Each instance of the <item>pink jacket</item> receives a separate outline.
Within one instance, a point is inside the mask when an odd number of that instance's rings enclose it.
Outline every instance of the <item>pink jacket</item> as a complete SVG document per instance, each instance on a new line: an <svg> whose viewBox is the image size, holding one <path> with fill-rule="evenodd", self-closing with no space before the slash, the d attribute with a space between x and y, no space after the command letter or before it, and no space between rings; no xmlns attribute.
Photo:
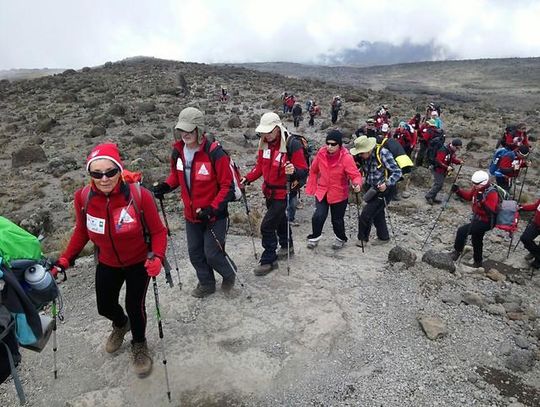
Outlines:
<svg viewBox="0 0 540 407"><path fill-rule="evenodd" d="M353 157L346 148L341 147L337 153L338 158L329 162L327 150L327 146L323 146L317 153L311 165L306 188L306 194L314 196L321 202L326 194L326 199L329 204L340 202L348 198L348 180L353 184L361 186L363 182L362 176L356 166Z"/></svg>

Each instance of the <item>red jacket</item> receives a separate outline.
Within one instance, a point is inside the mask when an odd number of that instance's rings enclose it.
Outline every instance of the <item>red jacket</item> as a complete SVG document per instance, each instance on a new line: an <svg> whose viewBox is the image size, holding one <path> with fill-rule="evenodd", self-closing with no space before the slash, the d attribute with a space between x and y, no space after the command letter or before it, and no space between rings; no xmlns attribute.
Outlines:
<svg viewBox="0 0 540 407"><path fill-rule="evenodd" d="M317 153L310 167L309 176L306 188L306 194L315 196L318 201L322 201L325 196L329 204L340 202L348 198L348 180L353 184L361 186L363 182L362 177L355 164L353 157L346 148L341 147L334 158L329 156L327 146L323 146Z"/></svg>
<svg viewBox="0 0 540 407"><path fill-rule="evenodd" d="M296 101L296 99L292 96L290 96L286 98L285 103L287 107L292 108L294 105Z"/></svg>
<svg viewBox="0 0 540 407"><path fill-rule="evenodd" d="M393 136L400 144L403 148L409 147L414 148L416 144L416 135L408 130L404 128L399 127L395 129Z"/></svg>
<svg viewBox="0 0 540 407"><path fill-rule="evenodd" d="M515 178L519 176L520 169L527 166L526 160L524 158L520 158L517 154L506 154L501 157L497 164L497 170L505 176L509 178ZM516 171L515 167L518 168Z"/></svg>
<svg viewBox="0 0 540 407"><path fill-rule="evenodd" d="M523 145L530 147L528 137L526 132L516 130L515 132L505 132L503 145L509 149L514 150L520 146Z"/></svg>
<svg viewBox="0 0 540 407"><path fill-rule="evenodd" d="M452 151L448 145L446 145L439 149L436 155L435 160L436 161L435 170L436 172L441 174L446 173L448 168L452 163L457 165L462 164L461 160L457 159L455 151Z"/></svg>
<svg viewBox="0 0 540 407"><path fill-rule="evenodd" d="M539 199L534 203L522 205L522 210L527 211L536 211L533 219L533 223L539 227L540 227L540 199Z"/></svg>
<svg viewBox="0 0 540 407"><path fill-rule="evenodd" d="M499 200L498 192L495 189L486 194L486 192L489 187L489 185L480 191L472 189L473 190L464 190L460 189L455 193L459 196L468 201L472 201L472 210L474 215L480 220L486 222L490 222L492 214L496 212Z"/></svg>
<svg viewBox="0 0 540 407"><path fill-rule="evenodd" d="M289 161L295 166L295 171L291 178L291 181L302 179L307 175L308 168L300 142L295 139L291 140L289 151L287 151L287 143L286 138L288 134L283 128L281 131L281 138L277 138L275 142L271 143L266 143L261 140L259 147L256 164L254 168L245 176L246 180L251 183L263 175L262 191L265 197L281 200L286 199L287 191L287 179L284 168L287 161Z"/></svg>
<svg viewBox="0 0 540 407"><path fill-rule="evenodd" d="M212 206L216 220L228 216L227 206L229 201L234 198L234 187L233 174L230 167L230 158L216 141L211 143L204 135L199 149L195 153L191 166L191 184L189 188L186 182L184 169L186 165L184 155L184 142L181 140L174 143L171 157L170 172L166 182L173 190L180 186L181 198L184 204L184 215L187 220L193 223L200 223L196 213L197 209Z"/></svg>
<svg viewBox="0 0 540 407"><path fill-rule="evenodd" d="M108 196L97 190L93 184L85 215L86 198L81 197L83 188L76 191L74 201L76 220L75 228L67 248L60 257L64 257L72 264L90 239L96 247L99 262L111 267L125 267L146 261L148 248L144 238L144 231L139 214L131 201L129 185L120 181L113 191ZM140 210L144 217L144 221L151 237L151 249L154 254L162 259L164 258L167 244L167 232L159 216L156 204L151 193L146 189L141 187ZM123 222L119 221L122 216Z"/></svg>

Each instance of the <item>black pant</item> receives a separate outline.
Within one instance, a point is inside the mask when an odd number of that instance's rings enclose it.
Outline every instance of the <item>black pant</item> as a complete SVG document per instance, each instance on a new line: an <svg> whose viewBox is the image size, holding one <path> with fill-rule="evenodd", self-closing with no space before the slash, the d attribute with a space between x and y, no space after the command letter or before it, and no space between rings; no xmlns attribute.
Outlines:
<svg viewBox="0 0 540 407"><path fill-rule="evenodd" d="M536 261L540 263L540 246L533 241L540 233L540 229L535 223L531 221L527 226L520 238L520 239L527 250L534 256Z"/></svg>
<svg viewBox="0 0 540 407"><path fill-rule="evenodd" d="M226 260L225 255L216 242L216 238L223 249L225 249L225 242L227 229L228 219L225 218L209 224L205 223L193 223L186 220L186 231L188 250L190 261L195 269L199 283L204 286L215 286L216 282L214 272L214 270L220 274L225 280L232 279L236 271L236 265L231 261L235 269L234 271Z"/></svg>
<svg viewBox="0 0 540 407"><path fill-rule="evenodd" d="M482 257L483 247L483 240L485 233L493 228L494 222L486 222L475 219L472 219L471 223L463 225L457 229L454 247L455 251L460 253L463 251L468 235L471 235L473 250L473 258L475 263L482 263L483 255Z"/></svg>
<svg viewBox="0 0 540 407"><path fill-rule="evenodd" d="M428 146L427 142L421 140L419 143L420 146L418 152L416 159L415 165L418 167L424 165L425 158Z"/></svg>
<svg viewBox="0 0 540 407"><path fill-rule="evenodd" d="M274 262L277 258L276 250L277 248L278 240L281 247L287 247L287 222L286 209L287 203L286 199L282 200L270 199L266 198L266 203L267 211L262 221L261 225L262 245L264 249L260 261L261 264L269 264ZM289 226L289 245L293 247L292 232Z"/></svg>
<svg viewBox="0 0 540 407"><path fill-rule="evenodd" d="M322 201L316 200L316 208L312 218L312 234L307 238L315 238L321 235L323 227L328 215L329 209L331 213L331 220L335 236L343 241L347 241L347 237L345 231L345 227L344 216L346 211L348 200L346 200L331 204L328 203L325 195Z"/></svg>
<svg viewBox="0 0 540 407"><path fill-rule="evenodd" d="M315 115L310 115L309 125L312 126L314 125L314 121Z"/></svg>
<svg viewBox="0 0 540 407"><path fill-rule="evenodd" d="M145 342L146 317L145 298L150 279L144 266L144 263L139 263L131 266L120 268L112 267L99 263L96 268L95 283L96 296L98 313L113 322L114 326L121 327L125 325L129 317L133 341L134 343ZM125 314L123 309L119 304L119 293L124 282L126 282L126 288L125 305L127 316Z"/></svg>
<svg viewBox="0 0 540 407"><path fill-rule="evenodd" d="M496 181L497 185L504 189L505 191L510 192L512 185L510 180L504 177L496 177Z"/></svg>
<svg viewBox="0 0 540 407"><path fill-rule="evenodd" d="M338 118L338 114L339 110L336 110L332 109L331 114L331 118L332 124L335 124Z"/></svg>
<svg viewBox="0 0 540 407"><path fill-rule="evenodd" d="M379 240L388 240L390 239L386 222L385 213L385 200L387 205L395 195L396 191L396 186L389 186L384 194L380 194L374 198L364 206L359 218L358 239L361 240L368 241L372 225L375 225L377 236Z"/></svg>
<svg viewBox="0 0 540 407"><path fill-rule="evenodd" d="M299 123L300 123L301 116L294 116L293 114L293 118L294 126L295 128L299 127Z"/></svg>

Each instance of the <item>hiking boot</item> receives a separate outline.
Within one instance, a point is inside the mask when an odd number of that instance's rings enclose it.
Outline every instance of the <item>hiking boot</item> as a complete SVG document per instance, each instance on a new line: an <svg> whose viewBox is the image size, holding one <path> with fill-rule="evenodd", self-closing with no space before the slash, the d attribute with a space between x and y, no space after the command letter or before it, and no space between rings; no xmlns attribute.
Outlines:
<svg viewBox="0 0 540 407"><path fill-rule="evenodd" d="M355 245L359 247L363 247L365 248L368 243L368 241L363 241L365 240L358 239L355 244L357 244Z"/></svg>
<svg viewBox="0 0 540 407"><path fill-rule="evenodd" d="M481 262L474 261L472 265L470 266L473 268L479 268L483 267L483 263L480 261Z"/></svg>
<svg viewBox="0 0 540 407"><path fill-rule="evenodd" d="M388 243L392 240L390 239L383 240L381 239L377 239L372 242L372 245L383 245Z"/></svg>
<svg viewBox="0 0 540 407"><path fill-rule="evenodd" d="M535 259L530 265L531 267L535 269L539 269L540 267L540 261L539 259Z"/></svg>
<svg viewBox="0 0 540 407"><path fill-rule="evenodd" d="M268 274L273 270L278 268L279 267L277 261L272 262L274 263L264 264L259 264L253 271L256 276L263 276Z"/></svg>
<svg viewBox="0 0 540 407"><path fill-rule="evenodd" d="M105 349L107 353L113 353L117 351L121 346L123 342L125 334L130 331L130 326L129 319L123 327L116 327L114 324L112 325L113 329L106 342Z"/></svg>
<svg viewBox="0 0 540 407"><path fill-rule="evenodd" d="M427 198L427 197L425 198L427 203L430 205L434 205L434 200L431 198Z"/></svg>
<svg viewBox="0 0 540 407"><path fill-rule="evenodd" d="M286 245L284 248L283 246L278 250L277 254L277 258L280 260L288 259L287 258L288 251ZM294 246L291 245L289 249L289 255L290 257L294 256Z"/></svg>
<svg viewBox="0 0 540 407"><path fill-rule="evenodd" d="M528 253L525 255L525 259L528 261L530 261L534 259L535 258L534 254L530 253Z"/></svg>
<svg viewBox="0 0 540 407"><path fill-rule="evenodd" d="M147 377L151 373L153 362L152 358L147 347L147 341L137 343L132 343L132 348L133 364L134 370L138 377L141 378Z"/></svg>
<svg viewBox="0 0 540 407"><path fill-rule="evenodd" d="M336 237L336 238L332 245L332 249L337 250L342 249L344 246L345 245L345 241L340 239Z"/></svg>
<svg viewBox="0 0 540 407"><path fill-rule="evenodd" d="M457 261L460 257L462 253L455 250L450 254L450 256L452 260L453 261Z"/></svg>
<svg viewBox="0 0 540 407"><path fill-rule="evenodd" d="M205 285L197 284L196 288L191 292L191 296L198 298L203 298L212 294L216 291L215 285Z"/></svg>
<svg viewBox="0 0 540 407"><path fill-rule="evenodd" d="M309 235L308 238L307 248L309 249L313 249L316 247L317 247L319 241L322 237L322 235L320 235L317 237L313 237L313 235Z"/></svg>
<svg viewBox="0 0 540 407"><path fill-rule="evenodd" d="M435 204L441 204L442 202L440 199L434 198L433 197L432 202Z"/></svg>
<svg viewBox="0 0 540 407"><path fill-rule="evenodd" d="M224 278L221 285L222 290L226 292L230 292L233 288L235 284L236 277L237 276L233 274L232 276L226 279Z"/></svg>

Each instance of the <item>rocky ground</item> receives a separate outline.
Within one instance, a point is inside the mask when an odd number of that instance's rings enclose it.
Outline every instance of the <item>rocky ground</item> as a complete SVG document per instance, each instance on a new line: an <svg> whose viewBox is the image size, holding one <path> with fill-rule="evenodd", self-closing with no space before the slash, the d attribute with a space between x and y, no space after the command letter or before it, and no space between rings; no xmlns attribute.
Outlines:
<svg viewBox="0 0 540 407"><path fill-rule="evenodd" d="M304 246L312 211L311 199L303 197L303 208L298 211L300 226L294 228L296 255L291 259L289 276L286 263L281 261L279 270L261 279L250 272L255 263L245 214L239 202L231 205L232 223L227 250L239 266L241 283L229 298L221 292L202 301L187 294L197 281L187 259L181 209L172 195L165 201L173 229L184 290L159 282L172 405L215 406L342 406L351 405L374 406L540 406L540 326L537 319L540 312L540 275L528 269L521 246L505 260L509 239L502 232L492 231L485 238L485 257L490 260L485 270L469 268L470 252L455 268L443 253L450 249L456 227L468 220L470 205L452 199L424 251L419 250L441 208L426 206L422 197L430 182L430 173L420 167L411 177L410 198L391 204L389 213L394 232L394 242L384 246L368 245L364 253L354 245L356 208L353 203L346 218L352 240L338 253L331 250L332 232L328 223L320 245L312 252ZM368 89L354 85L354 75L338 74L339 83L292 78L240 68L140 59L25 81L0 81L0 169L0 212L35 233L45 234L44 249L53 255L64 244L73 221L72 194L85 181L84 160L92 146L107 139L119 143L128 168L143 170L147 184L166 176L173 124L179 111L188 104L205 110L209 132L215 133L244 171L253 164L255 153L254 129L263 111L280 109L279 94L285 90L298 94L301 101L316 99L323 105L323 115L311 129L304 120L299 131L320 143L330 125L328 105L333 94L342 94L346 104L337 125L349 134L382 103L388 104L396 120L410 117L436 97L443 105L447 134L464 138L466 163L460 182L464 186L474 170L486 167L504 123L526 121L534 129L540 122L538 102L524 109L530 97L539 95L536 87L521 88L522 97L512 109L499 103L497 89L507 89L518 80L509 68L506 83L485 81L492 89L482 93L461 84L458 93L470 92L470 101L448 97L448 89L463 78L479 74L478 66L464 62L461 67L451 66L454 76L442 84L438 93L428 94L412 86L406 90ZM66 321L59 326L58 380L52 376L53 357L50 345L41 355L24 350L21 374L30 406L80 406L167 405L164 373L154 314L153 293L148 292L149 343L154 353L154 373L145 380L136 379L130 369L128 344L112 357L102 347L110 326L96 311L91 257L80 259L63 287ZM256 222L263 211L258 182L249 188L249 200ZM14 405L17 398L11 381L0 386L0 405ZM531 201L537 194L537 171L533 168L527 178L523 198ZM229 88L232 100L222 104L217 99L221 84ZM392 83L411 73L392 71Z"/></svg>

